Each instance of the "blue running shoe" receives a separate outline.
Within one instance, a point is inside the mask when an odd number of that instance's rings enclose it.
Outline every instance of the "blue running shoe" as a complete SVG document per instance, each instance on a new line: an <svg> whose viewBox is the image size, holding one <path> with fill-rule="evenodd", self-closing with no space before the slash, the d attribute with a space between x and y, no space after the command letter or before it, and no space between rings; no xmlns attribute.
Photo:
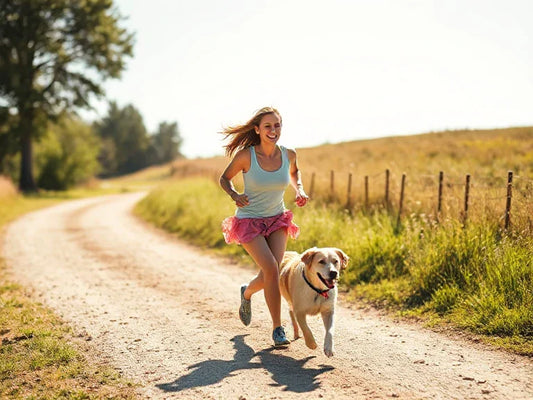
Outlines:
<svg viewBox="0 0 533 400"><path fill-rule="evenodd" d="M280 327L275 328L273 332L272 337L274 341L274 345L277 346L275 347L288 345L290 342L286 337L284 329L282 326L278 326Z"/></svg>

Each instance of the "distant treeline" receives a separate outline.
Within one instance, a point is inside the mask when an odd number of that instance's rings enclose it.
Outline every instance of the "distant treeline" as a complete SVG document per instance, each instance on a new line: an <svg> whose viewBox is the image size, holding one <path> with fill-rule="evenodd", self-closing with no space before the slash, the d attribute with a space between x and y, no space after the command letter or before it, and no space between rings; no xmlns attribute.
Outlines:
<svg viewBox="0 0 533 400"><path fill-rule="evenodd" d="M90 124L71 114L64 114L55 121L46 123L46 127L36 139L34 150L34 171L37 187L49 190L64 190L95 177L111 177L130 173L151 165L162 164L182 157L181 151L182 139L176 122L161 122L156 132L149 133L138 110L132 104L121 108L115 102L111 102L108 113L103 119ZM8 134L10 127L16 125L13 117L5 116L0 121L0 174L7 175L15 182L19 180L20 170L20 155L16 141L16 136Z"/></svg>

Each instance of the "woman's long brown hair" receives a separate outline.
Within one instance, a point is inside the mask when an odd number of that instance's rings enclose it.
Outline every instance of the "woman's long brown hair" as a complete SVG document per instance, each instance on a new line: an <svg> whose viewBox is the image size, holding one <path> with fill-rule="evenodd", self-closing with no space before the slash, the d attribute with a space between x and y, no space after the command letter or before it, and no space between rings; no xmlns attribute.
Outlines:
<svg viewBox="0 0 533 400"><path fill-rule="evenodd" d="M261 119L268 114L277 114L281 120L281 115L274 107L263 107L255 113L255 115L245 124L225 128L221 133L225 135L224 139L231 138L228 144L224 146L226 155L231 157L235 153L240 150L252 146L260 144L260 137L255 131L255 127L260 125Z"/></svg>

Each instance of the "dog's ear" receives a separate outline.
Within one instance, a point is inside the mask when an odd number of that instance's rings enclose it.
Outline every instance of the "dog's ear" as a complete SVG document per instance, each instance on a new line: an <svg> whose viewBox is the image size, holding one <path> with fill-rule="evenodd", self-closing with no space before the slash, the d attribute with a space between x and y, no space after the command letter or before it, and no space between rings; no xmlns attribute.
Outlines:
<svg viewBox="0 0 533 400"><path fill-rule="evenodd" d="M338 255L341 261L341 265L340 269L341 271L345 269L348 263L350 258L341 250L337 248L336 247L335 251Z"/></svg>
<svg viewBox="0 0 533 400"><path fill-rule="evenodd" d="M302 254L301 258L302 262L304 262L305 265L310 265L314 256L317 252L317 248L315 247L314 247L307 250Z"/></svg>

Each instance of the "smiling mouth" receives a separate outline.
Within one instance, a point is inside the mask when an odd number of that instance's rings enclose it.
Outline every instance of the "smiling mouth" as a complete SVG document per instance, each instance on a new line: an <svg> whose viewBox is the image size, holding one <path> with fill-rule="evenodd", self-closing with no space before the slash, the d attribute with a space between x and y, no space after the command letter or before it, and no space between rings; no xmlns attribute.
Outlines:
<svg viewBox="0 0 533 400"><path fill-rule="evenodd" d="M329 288L327 289L331 289L335 287L335 282L337 282L333 279L325 279L321 274L317 272L317 275L321 281L323 283Z"/></svg>

